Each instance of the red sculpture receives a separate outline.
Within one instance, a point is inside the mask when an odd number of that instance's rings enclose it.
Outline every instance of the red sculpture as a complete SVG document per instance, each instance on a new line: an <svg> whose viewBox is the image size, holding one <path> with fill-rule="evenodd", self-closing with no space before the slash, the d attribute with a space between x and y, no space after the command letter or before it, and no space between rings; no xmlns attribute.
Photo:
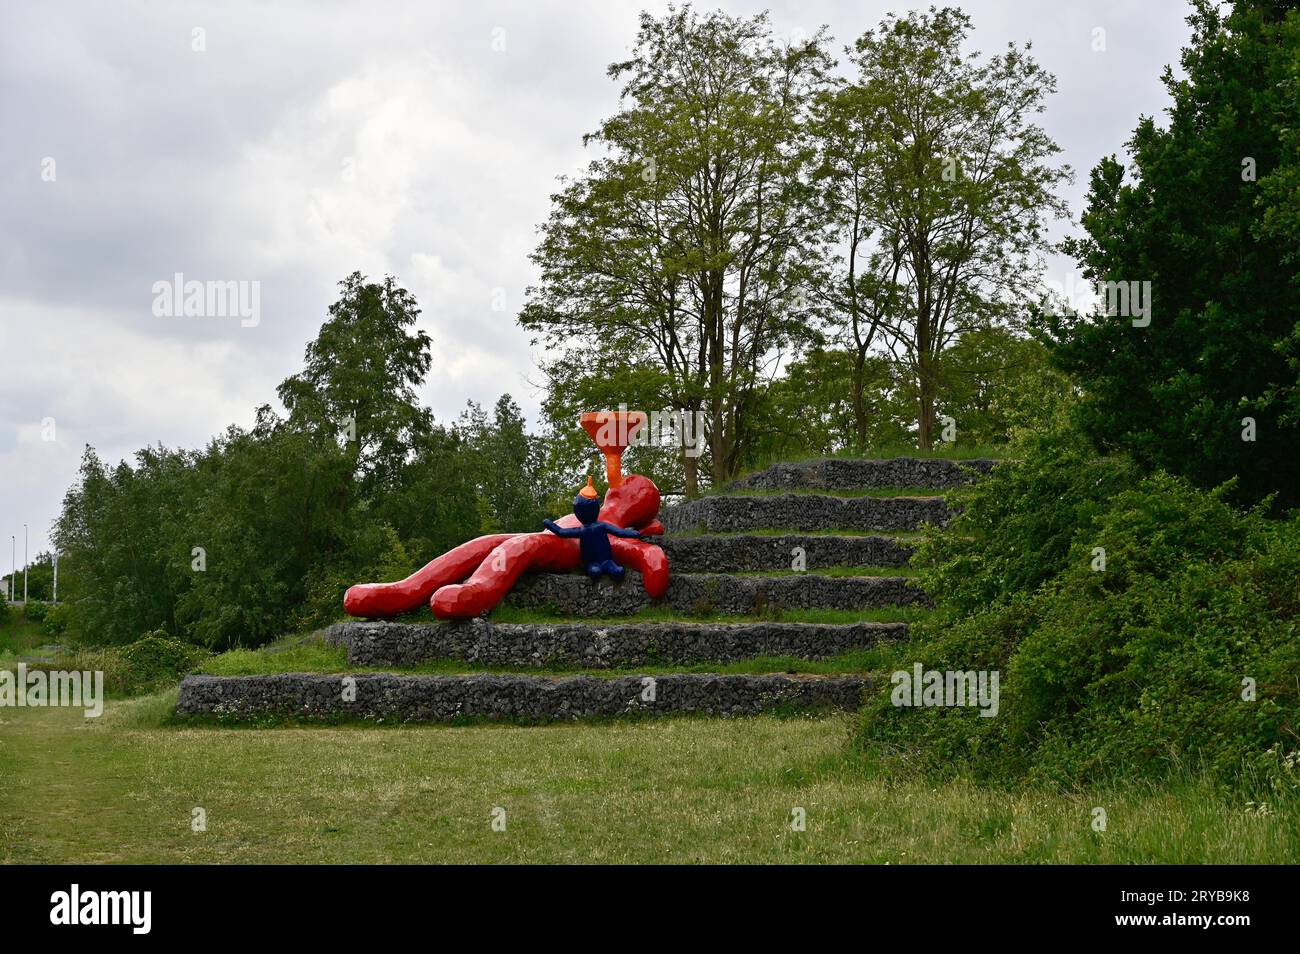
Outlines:
<svg viewBox="0 0 1300 954"><path fill-rule="evenodd" d="M492 609L501 601L522 573L529 570L570 571L581 566L579 540L543 532L485 535L465 543L440 556L404 580L391 583L367 583L350 586L344 597L344 609L350 616L389 617L412 611L427 601L438 619L472 618ZM635 529L648 536L663 534L663 526L657 519L661 496L655 484L643 475L620 476L605 496L598 519L615 526ZM668 560L661 547L647 542L610 536L609 542L617 563L640 571L647 594L653 599L665 595L669 580ZM591 432L608 458L626 448L624 441L645 421L624 413L596 412L614 418L623 417L616 439ZM555 522L560 527L579 527L579 519L572 513Z"/></svg>

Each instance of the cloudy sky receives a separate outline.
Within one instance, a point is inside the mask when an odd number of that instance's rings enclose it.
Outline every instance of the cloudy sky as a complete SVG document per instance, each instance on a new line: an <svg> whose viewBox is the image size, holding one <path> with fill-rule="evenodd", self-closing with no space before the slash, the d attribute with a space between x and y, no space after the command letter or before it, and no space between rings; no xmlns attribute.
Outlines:
<svg viewBox="0 0 1300 954"><path fill-rule="evenodd" d="M528 257L558 175L577 171L585 161L580 137L617 108L617 91L604 69L629 49L644 2L394 2L44 2L4 5L0 17L0 551L15 533L21 566L23 523L29 524L31 555L41 551L86 443L114 462L147 443L196 447L230 423L247 425L281 379L294 372L346 273L393 274L417 295L435 349L425 398L441 421L454 418L470 398L487 404L508 390L532 417L538 407L534 356L513 318L534 272ZM1077 217L1090 168L1102 155L1121 150L1139 114L1160 114L1167 102L1158 75L1187 39L1185 0L1066 2L965 0L976 26L973 48L989 52L1026 39L1060 85L1042 120L1077 173L1068 198ZM828 25L838 48L905 4L892 0L721 3L732 14L770 9L776 31L792 36ZM259 318L156 316L154 285L179 273L187 280L259 283Z"/></svg>

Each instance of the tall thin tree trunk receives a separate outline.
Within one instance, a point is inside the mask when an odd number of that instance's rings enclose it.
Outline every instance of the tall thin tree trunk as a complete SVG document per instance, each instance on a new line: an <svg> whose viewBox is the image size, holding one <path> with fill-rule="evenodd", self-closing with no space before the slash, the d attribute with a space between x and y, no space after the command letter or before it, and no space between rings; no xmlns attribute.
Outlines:
<svg viewBox="0 0 1300 954"><path fill-rule="evenodd" d="M918 383L919 397L918 420L918 445L921 450L931 450L933 445L933 430L936 400L935 385L927 362L922 362Z"/></svg>
<svg viewBox="0 0 1300 954"><path fill-rule="evenodd" d="M865 451L867 427L867 414L865 398L865 354L860 348L855 355L852 383L852 406L854 421L854 440L855 450L860 453Z"/></svg>

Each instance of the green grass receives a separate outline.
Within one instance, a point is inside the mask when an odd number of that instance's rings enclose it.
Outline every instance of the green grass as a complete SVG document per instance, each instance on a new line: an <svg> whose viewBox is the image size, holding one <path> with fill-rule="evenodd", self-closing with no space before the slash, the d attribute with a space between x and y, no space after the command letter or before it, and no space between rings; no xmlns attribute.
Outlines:
<svg viewBox="0 0 1300 954"><path fill-rule="evenodd" d="M731 662L707 662L684 665L651 664L629 669L596 669L564 666L522 667L489 666L456 659L442 659L405 667L359 667L348 664L346 649L316 641L278 650L275 645L259 650L233 650L208 659L195 671L206 674L221 676L264 675L295 672L339 673L398 672L410 675L458 675L487 672L505 674L550 675L558 676L583 674L607 678L629 675L683 673L758 674L766 673L845 674L871 672L901 664L906 646L889 644L869 649L853 651L820 660L809 660L788 656L762 656Z"/></svg>
<svg viewBox="0 0 1300 954"><path fill-rule="evenodd" d="M608 625L633 622L783 622L836 623L875 622L917 622L928 618L932 611L921 607L884 607L873 609L844 610L830 609L806 609L776 610L760 615L710 615L688 616L665 607L649 607L632 614L617 616L582 618L579 622ZM576 621L571 617L545 610L523 609L503 605L495 609L488 617L492 622L553 624ZM425 615L424 622L432 621L432 617Z"/></svg>
<svg viewBox="0 0 1300 954"><path fill-rule="evenodd" d="M8 617L0 623L0 658L32 655L37 648L57 641L44 632L43 624L27 620L19 608L10 607Z"/></svg>
<svg viewBox="0 0 1300 954"><path fill-rule="evenodd" d="M850 715L808 718L670 719L593 725L241 729L178 727L166 723L175 692L112 703L99 721L60 709L0 710L0 758L6 781L0 788L0 862L21 863L731 862L1002 863L1295 863L1300 860L1300 822L1294 802L1278 802L1259 815L1240 799L1192 779L1164 786L1107 787L1070 794L1038 790L1008 791L882 777L848 749L856 718ZM1109 815L1106 833L1092 831L1092 811L1100 805ZM796 806L807 811L807 831L791 831L791 812ZM506 831L492 831L491 814L497 806L506 810ZM206 831L191 830L196 807L206 812Z"/></svg>

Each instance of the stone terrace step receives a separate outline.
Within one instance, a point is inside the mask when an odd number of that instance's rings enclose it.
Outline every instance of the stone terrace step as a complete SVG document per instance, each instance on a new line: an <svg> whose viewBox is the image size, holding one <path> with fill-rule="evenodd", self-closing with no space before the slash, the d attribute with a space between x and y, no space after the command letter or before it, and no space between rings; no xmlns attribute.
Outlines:
<svg viewBox="0 0 1300 954"><path fill-rule="evenodd" d="M908 637L906 623L853 623L849 624L672 622L609 624L504 624L478 619L459 623L344 622L327 628L325 641L347 647L349 664L366 667L411 666L437 659L453 658L476 664L512 667L571 666L590 668L631 668L648 665L673 665L740 660L765 655L818 659Z"/></svg>
<svg viewBox="0 0 1300 954"><path fill-rule="evenodd" d="M666 536L658 541L667 554L672 572L737 572L791 569L794 549L802 548L807 570L845 566L881 566L898 567L907 565L915 548L890 536L843 536L795 534L765 535L728 534L724 535Z"/></svg>
<svg viewBox="0 0 1300 954"><path fill-rule="evenodd" d="M582 573L559 574L541 573L522 576L506 599L508 605L529 609L552 609L565 616L600 617L629 615L650 606L666 606L681 614L759 615L772 609L864 609L890 606L929 605L925 594L906 577L829 576L812 573L751 577L722 574L672 574L668 592L661 600L653 601L645 594L638 572L628 571L625 579L617 584L605 578L594 584Z"/></svg>
<svg viewBox="0 0 1300 954"><path fill-rule="evenodd" d="M936 489L946 489L968 483L989 472L998 461L989 459L952 460L901 457L890 459L866 459L832 458L790 463L777 463L766 469L744 476L727 485L727 489L742 490L823 489L830 490L848 490L893 487L924 487Z"/></svg>
<svg viewBox="0 0 1300 954"><path fill-rule="evenodd" d="M661 511L661 520L668 534L697 528L714 533L732 533L773 528L803 531L839 530L914 531L926 523L944 525L951 517L950 509L942 497L844 497L810 494L781 494L770 496L710 496L684 502Z"/></svg>
<svg viewBox="0 0 1300 954"><path fill-rule="evenodd" d="M355 719L398 723L455 721L474 718L537 722L644 714L695 713L724 716L753 714L774 710L856 709L870 680L867 676L818 677L777 675L720 675L666 674L615 678L488 675L456 676L421 676L381 674L346 675L294 674L228 677L188 676L182 681L176 712L181 715L213 715L236 720L269 715L290 716L307 720ZM346 679L350 679L355 699L345 702Z"/></svg>

